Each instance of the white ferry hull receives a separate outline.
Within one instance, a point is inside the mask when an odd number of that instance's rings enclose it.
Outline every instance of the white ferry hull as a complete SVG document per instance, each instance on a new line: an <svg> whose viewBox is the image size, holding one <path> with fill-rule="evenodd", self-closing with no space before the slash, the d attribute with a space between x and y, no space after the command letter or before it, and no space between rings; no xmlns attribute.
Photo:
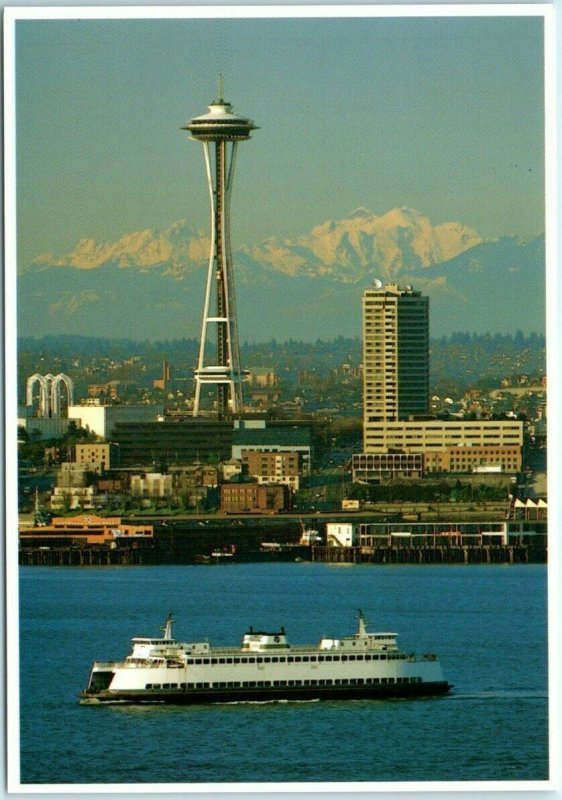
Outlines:
<svg viewBox="0 0 562 800"><path fill-rule="evenodd" d="M125 690L121 691L103 690L93 693L87 690L80 695L83 704L104 704L119 703L142 704L165 704L186 705L222 703L304 701L345 700L382 700L394 698L411 698L428 697L446 694L452 687L445 681L419 683L376 685L372 684L343 686L264 687L232 689L168 690Z"/></svg>

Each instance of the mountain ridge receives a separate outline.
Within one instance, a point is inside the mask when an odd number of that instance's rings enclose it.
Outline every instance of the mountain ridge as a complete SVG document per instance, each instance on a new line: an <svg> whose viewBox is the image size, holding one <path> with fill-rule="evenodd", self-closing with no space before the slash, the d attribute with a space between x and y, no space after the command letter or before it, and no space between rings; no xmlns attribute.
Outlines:
<svg viewBox="0 0 562 800"><path fill-rule="evenodd" d="M296 239L268 239L254 246L244 246L233 254L240 336L250 340L306 334L311 339L339 334L355 336L360 333L361 293L374 280L406 282L430 296L432 336L460 329L508 332L520 328L527 332L544 330L544 294L545 272L544 235L524 243L510 236L490 241L460 222L433 223L421 212L403 207L380 216L360 207L341 220L327 220ZM40 255L18 278L18 322L20 333L37 335L60 332L130 336L133 329L143 337L199 336L209 244L208 237L182 219L160 231L148 229L123 235L114 242L97 243L91 239L82 240L65 256Z"/></svg>

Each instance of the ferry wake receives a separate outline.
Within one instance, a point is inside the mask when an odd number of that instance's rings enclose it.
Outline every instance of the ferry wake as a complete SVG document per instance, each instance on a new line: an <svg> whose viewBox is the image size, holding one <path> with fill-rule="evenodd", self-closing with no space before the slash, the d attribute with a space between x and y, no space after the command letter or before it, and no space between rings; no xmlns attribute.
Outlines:
<svg viewBox="0 0 562 800"><path fill-rule="evenodd" d="M172 614L164 623L161 638L132 638L132 652L121 662L94 662L86 689L79 694L83 704L113 703L155 703L188 704L223 702L288 700L385 698L442 695L452 688L444 678L438 657L432 654L417 655L402 652L397 645L397 634L389 632L368 632L363 614L359 611L357 633L341 638L322 638L318 645L289 645L284 628L271 632L249 630L243 636L241 646L213 647L207 642L178 642L172 636Z"/></svg>

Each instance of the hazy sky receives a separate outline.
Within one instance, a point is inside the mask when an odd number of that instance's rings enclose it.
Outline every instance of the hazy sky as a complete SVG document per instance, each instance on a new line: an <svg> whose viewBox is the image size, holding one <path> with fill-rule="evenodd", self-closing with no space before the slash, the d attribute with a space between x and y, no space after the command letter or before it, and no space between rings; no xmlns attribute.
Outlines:
<svg viewBox="0 0 562 800"><path fill-rule="evenodd" d="M258 242L270 236L289 238L362 205L381 214L396 206L410 206L428 215L435 224L453 219L474 227L484 236L534 235L544 230L544 170L543 17L487 17L315 19L20 20L16 22L18 243L20 268L41 252L65 253L82 237L105 241L145 227L163 228L184 217L203 230L208 227L208 206L201 149L180 127L191 117L203 113L217 94L217 74L224 74L225 95L239 114L252 118L260 128L239 148L233 202L233 245Z"/></svg>

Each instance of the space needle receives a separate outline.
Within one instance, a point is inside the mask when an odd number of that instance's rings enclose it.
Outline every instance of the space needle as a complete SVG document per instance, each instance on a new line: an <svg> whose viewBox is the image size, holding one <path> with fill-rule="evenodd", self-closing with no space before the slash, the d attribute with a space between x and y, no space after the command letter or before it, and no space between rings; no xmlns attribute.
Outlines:
<svg viewBox="0 0 562 800"><path fill-rule="evenodd" d="M240 358L230 237L230 204L237 147L238 142L249 139L251 131L257 128L252 121L234 114L230 103L223 100L222 75L219 81L218 98L208 106L208 113L193 118L182 128L191 132L191 138L202 143L210 202L210 250L198 361L195 373L195 393L193 415L198 417L202 387L216 386L218 418L223 419L242 410L242 380L245 374L240 365ZM216 354L209 364L206 349L209 326L216 325Z"/></svg>

